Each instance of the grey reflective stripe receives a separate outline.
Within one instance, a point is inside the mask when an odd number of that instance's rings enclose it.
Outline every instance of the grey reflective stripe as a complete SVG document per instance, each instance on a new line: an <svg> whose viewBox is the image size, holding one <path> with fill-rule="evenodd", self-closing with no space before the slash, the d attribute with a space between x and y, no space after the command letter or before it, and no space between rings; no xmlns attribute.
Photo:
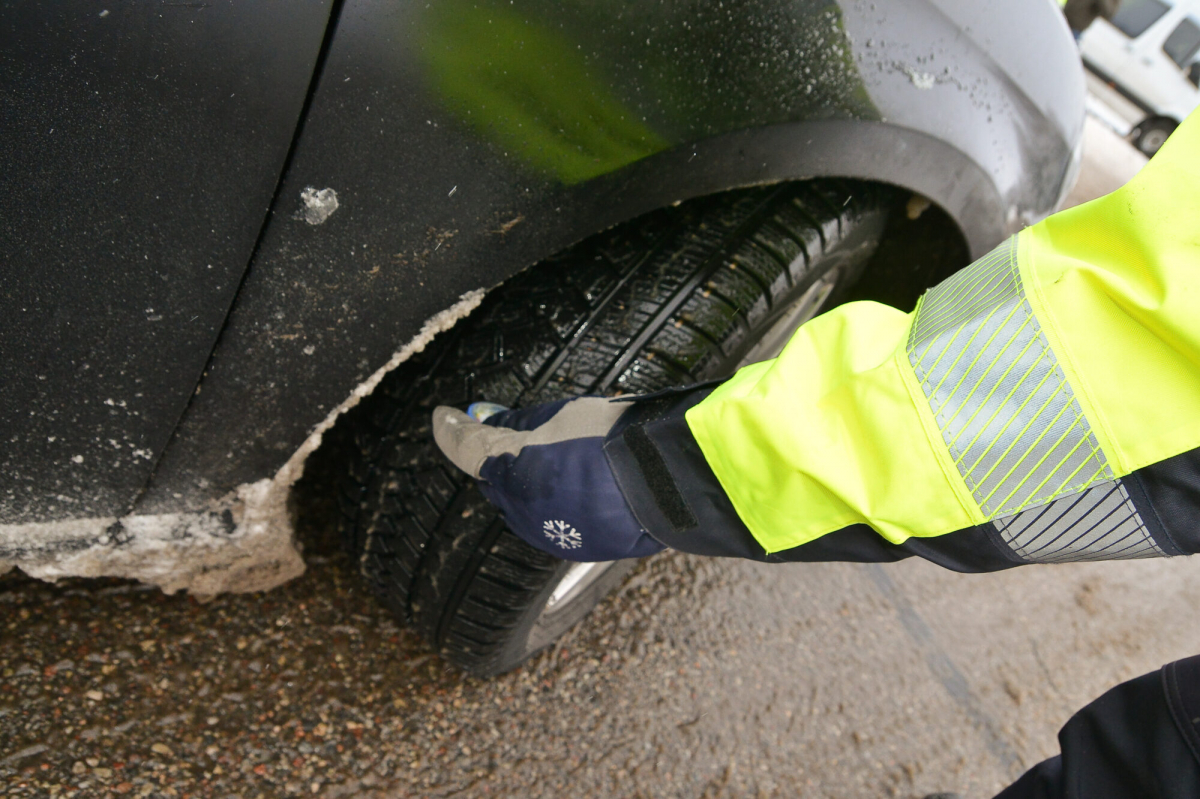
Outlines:
<svg viewBox="0 0 1200 799"><path fill-rule="evenodd" d="M908 359L928 401L951 457L980 508L990 518L1007 515L1114 477L1092 431L1021 287L1015 236L978 261L930 290L922 299L907 344Z"/></svg>
<svg viewBox="0 0 1200 799"><path fill-rule="evenodd" d="M1165 553L1154 541L1120 481L1105 481L1079 493L1006 517L996 519L992 522L1003 539L1019 557L1030 562L1055 562L1163 557Z"/></svg>

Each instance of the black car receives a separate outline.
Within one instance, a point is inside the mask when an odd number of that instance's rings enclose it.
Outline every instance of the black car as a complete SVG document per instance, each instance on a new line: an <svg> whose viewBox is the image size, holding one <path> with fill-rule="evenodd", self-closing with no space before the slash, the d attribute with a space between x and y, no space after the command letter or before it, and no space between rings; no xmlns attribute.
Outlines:
<svg viewBox="0 0 1200 799"><path fill-rule="evenodd" d="M674 0L667 2L572 0L299 0L295 3L20 1L3 3L0 61L0 432L0 570L15 566L37 577L118 575L200 594L267 589L303 571L288 504L293 485L324 437L338 441L343 541L380 598L452 661L480 675L509 669L580 619L629 568L562 563L519 542L475 489L431 446L429 410L484 399L513 406L586 393L640 393L729 375L738 365L771 357L799 324L835 302L870 298L910 308L921 290L1054 209L1075 178L1083 118L1084 80L1072 38L1053 0L996 3L931 0Z"/></svg>

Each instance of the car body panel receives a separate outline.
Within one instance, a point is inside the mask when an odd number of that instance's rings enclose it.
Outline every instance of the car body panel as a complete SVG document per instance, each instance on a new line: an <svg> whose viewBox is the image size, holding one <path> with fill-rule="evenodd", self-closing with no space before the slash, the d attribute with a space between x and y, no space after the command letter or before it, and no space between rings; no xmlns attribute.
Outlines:
<svg viewBox="0 0 1200 799"><path fill-rule="evenodd" d="M331 3L311 0L277 14L278 9L230 2L102 4L57 0L4 4L0 33L0 248L5 262L0 271L0 425L0 521L11 523L129 512L192 395L247 266L290 145L326 26Z"/></svg>
<svg viewBox="0 0 1200 799"><path fill-rule="evenodd" d="M347 0L341 5L304 122L254 257L198 388L133 513L146 516L205 510L268 480L284 493L336 413L370 388L372 379L478 300L478 292L596 232L664 205L740 186L824 176L844 176L888 182L923 194L951 214L976 256L1010 233L1051 212L1067 180L1083 123L1083 79L1073 42L1057 10L1045 0L1020 0L1021 26L981 2L966 8L920 0L868 3L821 0L696 1L659 4L537 1L424 3ZM1038 71L1048 65L1062 72L1051 81Z"/></svg>
<svg viewBox="0 0 1200 799"><path fill-rule="evenodd" d="M1021 77L1045 95L1032 97L987 53L1001 48L925 1L866 5L764 0L749 4L699 2L662 5L522 2L443 4L435 14L422 5L361 1L345 5L296 155L259 253L204 384L163 463L143 508L156 512L169 508L175 492L203 504L213 492L194 490L203 478L222 491L276 469L319 421L431 316L468 290L488 286L598 230L671 202L736 186L830 174L886 180L924 192L955 216L976 253L1052 209L1082 117L1082 74L1065 26L1049 3L1030 2L1030 15L1049 11L1043 23L991 32L1022 52L1003 56L1027 70ZM337 190L340 209L317 227L296 219L300 193L309 186ZM486 34L488 22L535 53L537 67L528 75L505 61L513 53ZM475 91L446 77L462 69L466 81L483 80L478 61L518 75ZM1030 63L1047 59L1064 73L1057 85L1038 85ZM998 25L996 13L980 11L970 23ZM443 15L459 21L462 41L454 41ZM442 51L469 48L461 64ZM571 105L570 87L590 100ZM559 72L571 76L568 88L552 79ZM589 124L602 130L590 139L582 130Z"/></svg>

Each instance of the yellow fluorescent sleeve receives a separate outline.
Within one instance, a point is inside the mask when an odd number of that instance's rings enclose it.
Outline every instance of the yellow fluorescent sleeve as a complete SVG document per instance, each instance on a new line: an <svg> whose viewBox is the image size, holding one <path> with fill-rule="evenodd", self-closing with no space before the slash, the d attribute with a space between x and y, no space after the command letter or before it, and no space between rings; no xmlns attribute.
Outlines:
<svg viewBox="0 0 1200 799"><path fill-rule="evenodd" d="M914 403L904 346L912 317L877 303L861 302L843 306L802 326L778 359L746 367L687 414L687 421L705 456L744 522L769 553L794 547L851 524L866 522L894 544L913 536L939 535L981 522L977 506L962 497L961 481L949 479L953 467L935 428L931 440L929 410Z"/></svg>
<svg viewBox="0 0 1200 799"><path fill-rule="evenodd" d="M1050 217L989 254L928 293L914 317L875 303L851 303L802 326L778 359L745 368L687 413L688 425L742 520L769 553L795 547L851 524L867 523L888 541L945 534L1083 490L1200 446L1200 111L1188 119L1133 181L1107 197Z"/></svg>
<svg viewBox="0 0 1200 799"><path fill-rule="evenodd" d="M1128 185L1110 195L1056 215L1025 232L1020 261L1030 300L1118 476L1200 446L1200 114L1194 112L1156 155Z"/></svg>

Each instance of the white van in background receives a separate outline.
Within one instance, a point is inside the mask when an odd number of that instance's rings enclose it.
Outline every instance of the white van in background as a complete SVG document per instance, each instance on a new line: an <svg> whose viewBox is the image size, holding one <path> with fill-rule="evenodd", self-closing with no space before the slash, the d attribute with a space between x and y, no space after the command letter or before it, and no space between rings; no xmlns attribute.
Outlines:
<svg viewBox="0 0 1200 799"><path fill-rule="evenodd" d="M1090 93L1101 102L1089 102L1089 110L1121 134L1129 137L1135 146L1148 156L1153 155L1179 123L1200 103L1200 0L1123 0L1111 22L1098 18L1080 38L1081 57L1089 72L1088 85Z"/></svg>

